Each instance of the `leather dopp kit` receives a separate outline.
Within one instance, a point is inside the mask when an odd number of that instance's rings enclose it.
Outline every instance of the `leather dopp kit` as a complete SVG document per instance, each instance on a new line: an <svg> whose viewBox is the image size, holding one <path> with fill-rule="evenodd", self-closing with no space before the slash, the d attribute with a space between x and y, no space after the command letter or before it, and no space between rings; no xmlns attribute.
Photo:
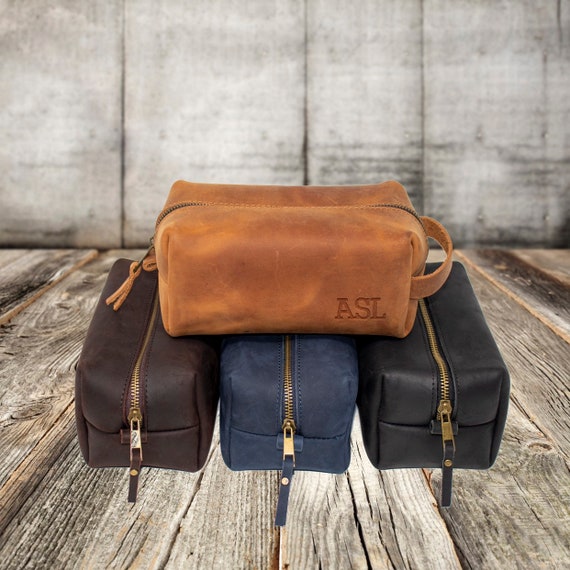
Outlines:
<svg viewBox="0 0 570 570"><path fill-rule="evenodd" d="M280 488L276 519L276 527L285 525L288 498L294 470L307 470L342 474L347 469L350 461L350 436L358 387L358 363L355 340L346 336L324 335L237 335L226 338L222 345L220 369L220 442L223 459L231 470L281 469Z"/></svg>
<svg viewBox="0 0 570 570"><path fill-rule="evenodd" d="M443 226L431 218L421 217L414 210L405 189L396 182L365 186L325 187L298 187L214 185L177 182L173 186L164 208L157 219L154 242L160 285L160 299L165 327L170 335L267 333L379 334L404 337L412 327L419 299L434 293L446 279L450 267L451 241ZM447 259L433 275L423 276L428 250L428 236L435 238L448 253Z"/></svg>
<svg viewBox="0 0 570 570"><path fill-rule="evenodd" d="M77 429L81 450L86 461L91 467L130 467L129 501L135 502L139 475L142 466L161 467L195 472L203 466L210 448L219 396L217 340L188 337L171 338L164 330L158 302L156 273L142 272L137 285L119 312L111 311L104 301L121 283L131 264L130 260L120 259L113 265L94 313L77 366L75 396Z"/></svg>
<svg viewBox="0 0 570 570"><path fill-rule="evenodd" d="M507 415L510 385L509 374L486 322L463 266L454 261L450 277L439 291L428 299L423 300L412 331L405 339L381 338L362 338L359 349L359 369L360 379L358 405L365 448L372 463L379 469L414 467L441 467L443 471L441 504L448 507L451 503L452 473L453 468L485 469L492 465L497 455Z"/></svg>
<svg viewBox="0 0 570 570"><path fill-rule="evenodd" d="M489 468L497 456L508 408L509 376L462 265L452 261L453 245L441 223L416 213L404 188L398 182L356 186L254 186L192 183L176 181L158 218L148 252L138 262L121 259L112 267L92 319L76 371L76 417L80 448L90 467L129 467L129 501L136 500L139 474L143 466L196 471L205 466L212 439L217 407L220 398L220 443L223 460L231 470L280 470L275 525L284 527L292 480L296 470L343 473L350 463L350 433L357 403L367 455L376 468L442 468L441 506L450 506L454 468ZM426 264L431 237L444 249L445 259L441 264Z"/></svg>

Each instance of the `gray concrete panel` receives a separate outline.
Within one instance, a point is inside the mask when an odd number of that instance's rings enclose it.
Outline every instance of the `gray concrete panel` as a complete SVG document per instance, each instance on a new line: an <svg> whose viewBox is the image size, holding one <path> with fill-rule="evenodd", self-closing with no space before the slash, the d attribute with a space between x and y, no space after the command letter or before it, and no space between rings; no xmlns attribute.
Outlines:
<svg viewBox="0 0 570 570"><path fill-rule="evenodd" d="M162 207L171 184L178 179L202 182L299 184L303 181L304 84L304 5L301 0L271 1L199 0L191 2L164 2L153 0L127 0L126 54L125 157L125 239L128 246L144 244L153 230L156 217Z"/></svg>
<svg viewBox="0 0 570 570"><path fill-rule="evenodd" d="M424 5L425 151L425 202L427 210L445 223L458 244L516 244L568 246L570 241L570 2L536 2L532 0L500 2L489 0L481 2L429 0Z"/></svg>
<svg viewBox="0 0 570 570"><path fill-rule="evenodd" d="M41 246L110 247L119 245L121 229L121 110L120 105L122 8L120 3L90 0L54 1L27 0L15 2L1 1L0 9L0 244L16 246Z"/></svg>
<svg viewBox="0 0 570 570"><path fill-rule="evenodd" d="M308 2L308 27L307 60L308 95L307 117L308 181L313 184L370 183L396 178L406 186L417 209L422 208L422 13L420 0L400 0L347 2L342 0L319 0Z"/></svg>

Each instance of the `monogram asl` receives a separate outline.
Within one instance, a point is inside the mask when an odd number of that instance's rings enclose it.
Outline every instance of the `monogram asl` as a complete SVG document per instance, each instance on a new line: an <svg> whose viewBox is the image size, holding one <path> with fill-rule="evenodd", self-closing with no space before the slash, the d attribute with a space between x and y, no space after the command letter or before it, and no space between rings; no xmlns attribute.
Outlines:
<svg viewBox="0 0 570 570"><path fill-rule="evenodd" d="M338 306L336 317L336 319L383 319L387 317L385 312L380 313L378 305L381 300L381 297L357 297L352 303L349 298L337 298Z"/></svg>

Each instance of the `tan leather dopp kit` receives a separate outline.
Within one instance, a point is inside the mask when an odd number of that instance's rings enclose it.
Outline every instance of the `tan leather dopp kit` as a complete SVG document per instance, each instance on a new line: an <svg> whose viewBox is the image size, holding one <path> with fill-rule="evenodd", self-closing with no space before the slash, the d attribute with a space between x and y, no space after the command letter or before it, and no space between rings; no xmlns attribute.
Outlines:
<svg viewBox="0 0 570 570"><path fill-rule="evenodd" d="M161 310L165 329L172 336L205 334L278 333L369 334L403 337L410 333L416 314L418 300L436 292L448 277L451 267L452 242L445 228L434 219L417 215L403 186L393 181L372 185L350 186L255 186L188 183L180 180L174 184L164 208L157 220L154 241ZM446 259L433 274L423 275L428 251L428 237L434 238L446 252ZM133 265L124 289L108 299L119 307L141 269L141 263ZM156 267L151 255L142 265L148 270Z"/></svg>

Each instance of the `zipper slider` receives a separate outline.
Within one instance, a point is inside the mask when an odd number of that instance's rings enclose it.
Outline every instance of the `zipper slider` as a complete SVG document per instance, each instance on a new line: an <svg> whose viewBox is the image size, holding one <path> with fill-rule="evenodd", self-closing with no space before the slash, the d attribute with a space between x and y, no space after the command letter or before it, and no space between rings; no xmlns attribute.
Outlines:
<svg viewBox="0 0 570 570"><path fill-rule="evenodd" d="M452 473L455 450L455 442L453 433L452 416L452 408L451 401L445 399L440 402L438 409L438 414L441 424L443 450L442 471L441 507L450 507L452 494Z"/></svg>
<svg viewBox="0 0 570 570"><path fill-rule="evenodd" d="M283 442L283 460L288 456L292 456L294 466L295 462L294 436L296 429L294 420L290 419L285 419L282 426L284 439Z"/></svg>
<svg viewBox="0 0 570 570"><path fill-rule="evenodd" d="M133 407L130 411L128 418L130 425L130 457L129 480L129 490L128 501L134 503L136 499L138 487L138 479L140 472L143 458L142 449L141 427L142 419L142 414L139 408Z"/></svg>
<svg viewBox="0 0 570 570"><path fill-rule="evenodd" d="M146 262L147 258L154 247L154 234L149 241L149 246L146 252L138 262L132 262L129 268L129 275L117 290L106 299L106 304L109 305L113 304L113 310L117 312L128 296L133 286L134 282L140 274L142 268L148 271L152 271L156 269L156 261L154 256Z"/></svg>
<svg viewBox="0 0 570 570"><path fill-rule="evenodd" d="M439 414L442 430L442 439L445 447L445 442L450 442L455 450L455 443L454 439L452 422L451 418L452 412L452 406L450 400L442 400L438 407L438 416Z"/></svg>

